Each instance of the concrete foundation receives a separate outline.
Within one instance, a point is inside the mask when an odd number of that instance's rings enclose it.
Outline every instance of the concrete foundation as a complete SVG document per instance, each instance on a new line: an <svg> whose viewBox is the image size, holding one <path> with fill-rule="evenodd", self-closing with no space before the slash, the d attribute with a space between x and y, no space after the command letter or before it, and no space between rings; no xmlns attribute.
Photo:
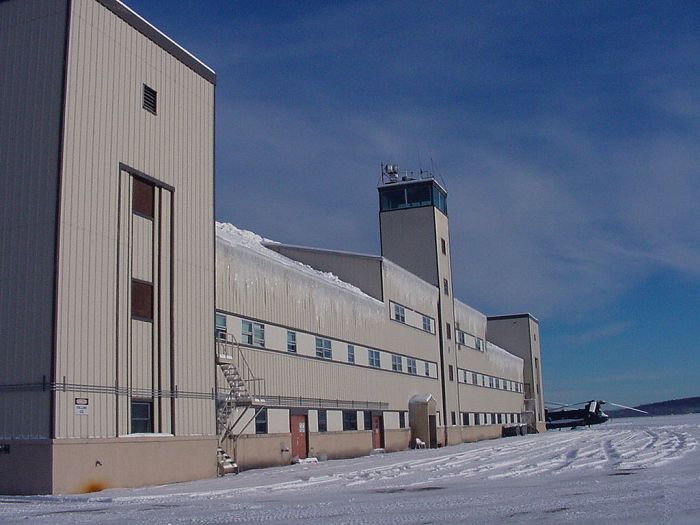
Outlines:
<svg viewBox="0 0 700 525"><path fill-rule="evenodd" d="M31 441L2 441L10 446L10 453L0 455L0 494L67 494L93 492L113 487L134 487L216 477L216 439L212 437L182 437L154 436L113 439L74 439Z"/></svg>

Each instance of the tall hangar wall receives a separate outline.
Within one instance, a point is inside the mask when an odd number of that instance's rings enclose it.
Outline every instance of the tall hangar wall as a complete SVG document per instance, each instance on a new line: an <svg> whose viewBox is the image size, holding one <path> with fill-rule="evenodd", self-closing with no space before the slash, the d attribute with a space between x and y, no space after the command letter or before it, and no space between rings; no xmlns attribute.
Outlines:
<svg viewBox="0 0 700 525"><path fill-rule="evenodd" d="M2 110L16 126L12 136L3 135L3 209L8 217L2 260L2 325L11 327L0 358L12 370L11 377L0 376L0 436L10 453L0 455L0 492L80 492L88 487L131 486L207 477L215 473L211 459L215 445L214 370L212 364L214 290L213 182L215 73L120 2L111 0L76 0L49 2L10 0L0 3L3 43L0 61L20 74L3 76L3 84L26 105L20 118L3 96ZM21 293L12 293L17 281L27 281ZM5 177L11 168L27 178ZM8 381L21 382L8 391ZM34 472L30 480L18 473Z"/></svg>

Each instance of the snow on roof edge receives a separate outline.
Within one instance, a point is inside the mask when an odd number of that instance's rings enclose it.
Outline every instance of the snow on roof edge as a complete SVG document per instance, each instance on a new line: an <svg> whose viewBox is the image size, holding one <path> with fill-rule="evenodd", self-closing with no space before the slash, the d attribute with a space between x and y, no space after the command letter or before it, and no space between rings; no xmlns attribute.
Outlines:
<svg viewBox="0 0 700 525"><path fill-rule="evenodd" d="M216 238L231 248L242 248L289 269L320 281L327 285L331 285L343 291L348 292L374 303L383 304L382 302L370 296L359 288L342 280L332 273L318 270L310 266L285 256L265 246L267 244L277 244L276 241L261 237L253 232L241 229L230 223L221 223L217 221L215 226Z"/></svg>

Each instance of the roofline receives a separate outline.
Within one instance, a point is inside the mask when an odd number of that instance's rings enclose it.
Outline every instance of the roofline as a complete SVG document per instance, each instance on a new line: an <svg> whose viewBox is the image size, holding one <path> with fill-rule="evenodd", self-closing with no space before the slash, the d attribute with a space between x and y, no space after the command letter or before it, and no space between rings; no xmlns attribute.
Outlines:
<svg viewBox="0 0 700 525"><path fill-rule="evenodd" d="M275 247L279 247L299 250L311 252L317 252L362 258L379 261L384 260L382 256L337 250L287 244L274 242L263 242L261 245L276 252Z"/></svg>
<svg viewBox="0 0 700 525"><path fill-rule="evenodd" d="M425 183L427 181L431 181L434 183L447 195L447 191L438 180L433 177L427 177L425 178L420 178L408 180L398 180L395 182L383 183L378 185L377 188L379 189L387 187L392 187L406 185L421 183Z"/></svg>
<svg viewBox="0 0 700 525"><path fill-rule="evenodd" d="M216 73L208 66L141 16L119 0L97 0L99 3L160 47L212 84L216 85Z"/></svg>
<svg viewBox="0 0 700 525"><path fill-rule="evenodd" d="M502 320L509 319L524 318L528 317L529 318L538 324L539 324L539 320L529 313L522 313L518 314L511 314L501 315L487 316L487 320Z"/></svg>

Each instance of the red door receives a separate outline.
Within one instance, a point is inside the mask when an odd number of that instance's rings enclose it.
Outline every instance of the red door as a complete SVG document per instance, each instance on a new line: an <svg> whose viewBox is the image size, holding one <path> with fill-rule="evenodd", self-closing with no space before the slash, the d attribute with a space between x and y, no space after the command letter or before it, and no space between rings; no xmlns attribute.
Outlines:
<svg viewBox="0 0 700 525"><path fill-rule="evenodd" d="M290 424L291 429L292 453L292 457L297 457L304 460L307 456L307 415L291 415Z"/></svg>
<svg viewBox="0 0 700 525"><path fill-rule="evenodd" d="M382 417L379 415L372 415L372 445L374 449L383 448L383 440Z"/></svg>

